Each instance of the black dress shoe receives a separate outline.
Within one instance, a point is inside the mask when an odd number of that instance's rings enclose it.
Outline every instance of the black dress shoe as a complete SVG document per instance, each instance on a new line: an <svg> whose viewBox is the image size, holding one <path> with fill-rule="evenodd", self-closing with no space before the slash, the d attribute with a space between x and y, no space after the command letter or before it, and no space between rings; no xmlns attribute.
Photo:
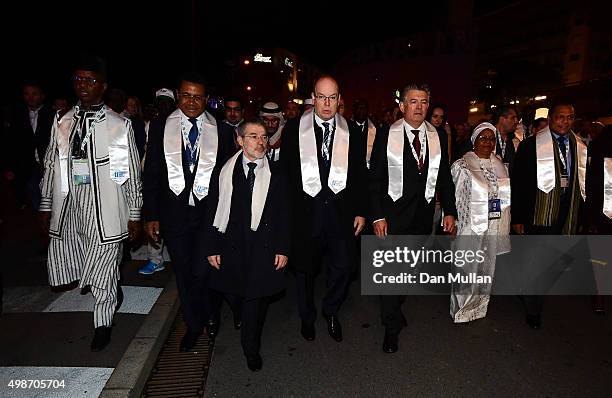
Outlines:
<svg viewBox="0 0 612 398"><path fill-rule="evenodd" d="M106 347L109 343L111 338L111 332L112 328L105 326L100 326L95 329L94 337L91 343L91 351L96 352L100 351Z"/></svg>
<svg viewBox="0 0 612 398"><path fill-rule="evenodd" d="M240 330L242 325L241 317L239 316L234 315L233 323L235 331L236 330Z"/></svg>
<svg viewBox="0 0 612 398"><path fill-rule="evenodd" d="M301 332L302 335L305 340L309 341L313 341L315 338L315 332L314 323L310 323L302 321Z"/></svg>
<svg viewBox="0 0 612 398"><path fill-rule="evenodd" d="M398 351L398 334L389 331L385 331L385 334L382 348L385 353L394 353Z"/></svg>
<svg viewBox="0 0 612 398"><path fill-rule="evenodd" d="M333 315L327 316L329 315L323 315L327 322L328 326L328 332L331 337L337 342L341 342L343 340L342 329L341 325L337 316Z"/></svg>
<svg viewBox="0 0 612 398"><path fill-rule="evenodd" d="M206 331L208 336L210 340L214 340L218 334L219 328L219 321L217 320L210 320L207 322Z"/></svg>
<svg viewBox="0 0 612 398"><path fill-rule="evenodd" d="M533 329L539 329L541 326L541 317L538 315L527 315L526 318L526 323Z"/></svg>
<svg viewBox="0 0 612 398"><path fill-rule="evenodd" d="M260 355L258 354L254 354L256 355L250 355L246 357L247 361L247 365L250 370L254 372L258 371L262 369L262 359Z"/></svg>
<svg viewBox="0 0 612 398"><path fill-rule="evenodd" d="M188 331L184 336L181 341L180 346L179 348L180 352L187 352L191 350L196 345L197 341L198 338L200 334L198 333Z"/></svg>

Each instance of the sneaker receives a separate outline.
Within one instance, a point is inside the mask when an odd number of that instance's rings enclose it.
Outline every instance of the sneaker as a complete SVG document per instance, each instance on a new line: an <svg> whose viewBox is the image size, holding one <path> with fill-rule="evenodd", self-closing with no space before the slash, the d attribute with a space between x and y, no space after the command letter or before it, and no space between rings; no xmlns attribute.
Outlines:
<svg viewBox="0 0 612 398"><path fill-rule="evenodd" d="M143 275L150 275L154 273L159 271L163 271L165 268L163 260L160 264L157 264L151 261L148 261L148 263L142 267L140 268L138 272Z"/></svg>

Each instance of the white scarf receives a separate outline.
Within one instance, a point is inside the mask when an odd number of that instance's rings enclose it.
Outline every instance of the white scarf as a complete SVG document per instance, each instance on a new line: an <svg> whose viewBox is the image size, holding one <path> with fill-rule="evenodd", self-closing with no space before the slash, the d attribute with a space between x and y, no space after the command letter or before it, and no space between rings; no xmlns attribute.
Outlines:
<svg viewBox="0 0 612 398"><path fill-rule="evenodd" d="M404 124L404 120L400 119L392 124L389 129L387 149L388 177L388 193L394 202L403 196L403 167L404 163L403 156L405 142ZM425 194L425 199L429 204L434 196L441 157L441 150L439 138L436 129L432 125L425 121L428 152L428 170Z"/></svg>
<svg viewBox="0 0 612 398"><path fill-rule="evenodd" d="M299 146L303 191L313 198L322 190L318 164L318 152L314 128L314 110L312 109L305 112L300 119L299 130ZM349 139L349 129L346 120L336 112L335 119L336 130L335 131L331 156L331 163L328 184L329 188L336 194L343 190L346 186L348 165Z"/></svg>
<svg viewBox="0 0 612 398"><path fill-rule="evenodd" d="M470 208L470 217L471 229L478 235L482 235L488 228L488 212L489 190L487 180L480 166L480 161L477 155L471 150L463 156L471 173L472 181ZM498 199L500 199L501 211L505 210L510 204L511 191L510 190L510 180L505 166L493 152L490 157L494 172L497 178L498 190Z"/></svg>
<svg viewBox="0 0 612 398"><path fill-rule="evenodd" d="M555 159L554 154L555 147L553 143L552 134L548 126L536 134L536 155L537 185L538 189L545 193L549 193L556 185ZM576 144L577 159L572 160L577 161L578 171L578 178L582 199L586 199L585 183L587 155L587 148L579 137L574 135ZM574 134L573 131L567 134Z"/></svg>
<svg viewBox="0 0 612 398"><path fill-rule="evenodd" d="M229 220L232 200L233 188L233 173L235 165L243 151L241 150L228 160L221 170L219 178L219 198L214 220L213 226L217 228L219 232L225 233ZM271 177L271 174L267 157L264 156L262 164L255 179L251 203L251 230L255 231L257 230L261 219L267 196Z"/></svg>
<svg viewBox="0 0 612 398"><path fill-rule="evenodd" d="M612 158L604 158L604 162L603 166L604 168L603 172L604 176L604 191L603 212L608 218L612 219Z"/></svg>
<svg viewBox="0 0 612 398"><path fill-rule="evenodd" d="M183 138L181 126L182 111L178 109L169 115L166 121L164 132L164 151L168 174L169 187L177 197L185 189L185 179L183 173L182 155L183 151ZM216 162L218 143L217 125L214 117L205 111L203 114L203 130L199 138L199 148L197 169L192 191L199 201L208 194L210 179L212 172Z"/></svg>

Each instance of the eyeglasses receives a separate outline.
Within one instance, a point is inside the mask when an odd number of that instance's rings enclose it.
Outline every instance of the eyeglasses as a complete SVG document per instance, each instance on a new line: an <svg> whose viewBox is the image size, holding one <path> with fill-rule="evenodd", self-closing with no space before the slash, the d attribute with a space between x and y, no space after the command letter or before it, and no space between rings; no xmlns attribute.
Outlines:
<svg viewBox="0 0 612 398"><path fill-rule="evenodd" d="M485 142L483 141L495 142L496 140L497 139L493 136L489 137L485 136L480 136L476 138L476 141Z"/></svg>
<svg viewBox="0 0 612 398"><path fill-rule="evenodd" d="M264 142L268 142L269 138L267 135L257 136L259 135L245 135L245 138L248 138L255 141L260 139Z"/></svg>
<svg viewBox="0 0 612 398"><path fill-rule="evenodd" d="M194 95L187 93L180 93L179 95L181 99L185 100L186 101L192 100L192 101L200 103L204 101L206 97L201 95Z"/></svg>
<svg viewBox="0 0 612 398"><path fill-rule="evenodd" d="M73 75L71 79L74 84L83 83L87 85L92 86L99 82L99 79L89 77L85 77L76 75Z"/></svg>
<svg viewBox="0 0 612 398"><path fill-rule="evenodd" d="M318 100L322 102L324 102L327 100L331 101L329 102L334 102L338 100L338 94L334 94L329 96L327 96L320 94L315 95L315 97Z"/></svg>

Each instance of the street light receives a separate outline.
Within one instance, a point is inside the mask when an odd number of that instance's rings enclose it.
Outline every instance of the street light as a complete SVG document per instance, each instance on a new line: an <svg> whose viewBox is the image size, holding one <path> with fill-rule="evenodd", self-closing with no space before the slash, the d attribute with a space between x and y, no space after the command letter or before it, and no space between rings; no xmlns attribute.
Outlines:
<svg viewBox="0 0 612 398"><path fill-rule="evenodd" d="M541 95L543 96L537 96L533 99L537 101L543 100L546 100L547 98L547 96L545 95Z"/></svg>
<svg viewBox="0 0 612 398"><path fill-rule="evenodd" d="M246 59L243 61L244 66L245 65L249 65L250 64L250 60Z"/></svg>
<svg viewBox="0 0 612 398"><path fill-rule="evenodd" d="M246 90L249 91L253 90L252 89L252 87L250 86L246 86Z"/></svg>

